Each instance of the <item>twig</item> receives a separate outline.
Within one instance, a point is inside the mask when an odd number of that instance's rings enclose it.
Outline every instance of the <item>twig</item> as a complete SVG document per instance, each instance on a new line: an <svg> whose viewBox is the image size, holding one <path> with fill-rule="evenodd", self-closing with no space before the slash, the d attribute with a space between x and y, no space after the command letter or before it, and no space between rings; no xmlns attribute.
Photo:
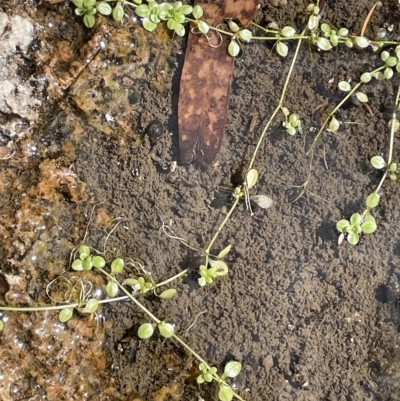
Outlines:
<svg viewBox="0 0 400 401"><path fill-rule="evenodd" d="M360 36L364 36L367 26L374 10L378 4L378 2L376 2L371 9L368 14L363 24L361 31Z"/></svg>

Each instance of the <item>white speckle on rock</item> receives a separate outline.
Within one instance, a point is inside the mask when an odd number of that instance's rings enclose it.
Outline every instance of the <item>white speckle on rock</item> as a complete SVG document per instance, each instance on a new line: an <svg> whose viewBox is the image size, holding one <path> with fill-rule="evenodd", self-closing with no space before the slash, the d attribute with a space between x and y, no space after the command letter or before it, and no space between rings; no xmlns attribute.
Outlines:
<svg viewBox="0 0 400 401"><path fill-rule="evenodd" d="M11 16L0 12L0 112L6 114L17 115L30 121L35 121L38 117L37 107L41 104L40 99L35 98L34 88L30 82L36 78L29 79L23 78L16 74L15 61L20 53L26 58L28 55L29 46L35 37L35 31L33 23L31 19L17 15Z"/></svg>

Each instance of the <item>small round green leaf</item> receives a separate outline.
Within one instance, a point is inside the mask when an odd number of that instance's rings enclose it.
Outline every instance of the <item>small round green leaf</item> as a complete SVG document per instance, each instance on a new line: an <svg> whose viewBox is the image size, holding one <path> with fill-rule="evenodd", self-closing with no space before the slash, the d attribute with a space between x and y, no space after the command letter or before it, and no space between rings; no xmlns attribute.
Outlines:
<svg viewBox="0 0 400 401"><path fill-rule="evenodd" d="M124 11L122 6L120 2L118 2L114 8L112 12L113 19L118 22L122 20L124 16Z"/></svg>
<svg viewBox="0 0 400 401"><path fill-rule="evenodd" d="M331 120L329 124L329 130L333 132L337 132L339 130L340 124L336 117L332 116Z"/></svg>
<svg viewBox="0 0 400 401"><path fill-rule="evenodd" d="M148 18L144 18L142 22L143 26L146 30L151 32L154 31L157 26L157 24L149 20L151 19Z"/></svg>
<svg viewBox="0 0 400 401"><path fill-rule="evenodd" d="M193 7L189 5L183 5L179 8L179 12L185 15L187 15L191 13L192 13L193 9Z"/></svg>
<svg viewBox="0 0 400 401"><path fill-rule="evenodd" d="M90 249L89 247L85 245L81 245L79 248L79 251L80 257L82 260L90 256Z"/></svg>
<svg viewBox="0 0 400 401"><path fill-rule="evenodd" d="M336 229L340 232L345 232L345 230L350 224L351 223L347 220L344 219L339 221L336 224Z"/></svg>
<svg viewBox="0 0 400 401"><path fill-rule="evenodd" d="M96 2L96 0L83 0L83 6L87 9L93 8Z"/></svg>
<svg viewBox="0 0 400 401"><path fill-rule="evenodd" d="M82 261L82 265L83 269L84 270L88 271L91 270L92 266L93 266L91 257L90 257L86 258L86 259Z"/></svg>
<svg viewBox="0 0 400 401"><path fill-rule="evenodd" d="M119 290L118 286L115 282L111 281L107 282L106 291L108 295L109 296L113 298L114 297L118 294L118 290Z"/></svg>
<svg viewBox="0 0 400 401"><path fill-rule="evenodd" d="M358 234L354 232L350 232L347 237L348 242L352 245L356 245L359 241L359 236Z"/></svg>
<svg viewBox="0 0 400 401"><path fill-rule="evenodd" d="M358 213L353 213L353 214L350 219L350 224L353 226L359 226L362 222L362 216Z"/></svg>
<svg viewBox="0 0 400 401"><path fill-rule="evenodd" d="M145 17L149 17L151 11L150 10L148 6L149 5L143 4L135 8L135 12L138 16L143 18Z"/></svg>
<svg viewBox="0 0 400 401"><path fill-rule="evenodd" d="M170 18L172 19L168 19L167 23L167 27L171 30L174 30L175 28L178 24L178 22L174 19Z"/></svg>
<svg viewBox="0 0 400 401"><path fill-rule="evenodd" d="M288 46L284 43L280 41L279 40L276 44L276 49L278 54L282 57L286 57L288 53Z"/></svg>
<svg viewBox="0 0 400 401"><path fill-rule="evenodd" d="M83 261L80 259L76 259L72 264L71 266L73 270L78 271L82 271L83 269Z"/></svg>
<svg viewBox="0 0 400 401"><path fill-rule="evenodd" d="M244 30L240 30L238 34L239 38L245 41L247 41L251 40L252 36L252 32L251 31L247 29L242 29Z"/></svg>
<svg viewBox="0 0 400 401"><path fill-rule="evenodd" d="M362 74L360 78L360 81L364 83L368 83L372 78L372 77L371 73L367 72L366 72Z"/></svg>
<svg viewBox="0 0 400 401"><path fill-rule="evenodd" d="M396 65L398 61L396 57L391 56L389 57L385 60L385 62L387 66L392 67L396 66Z"/></svg>
<svg viewBox="0 0 400 401"><path fill-rule="evenodd" d="M258 172L256 169L252 169L247 173L246 178L247 187L250 189L251 188L257 183L258 179Z"/></svg>
<svg viewBox="0 0 400 401"><path fill-rule="evenodd" d="M148 323L145 323L141 325L138 330L138 337L142 339L147 339L151 337L153 335L154 331L154 327L152 324Z"/></svg>
<svg viewBox="0 0 400 401"><path fill-rule="evenodd" d="M240 371L241 371L242 367L241 363L236 361L231 361L225 366L224 371L224 376L227 377L233 378L239 375Z"/></svg>
<svg viewBox="0 0 400 401"><path fill-rule="evenodd" d="M66 322L71 319L71 318L73 314L73 308L67 308L69 307L62 309L59 314L59 321L63 323Z"/></svg>
<svg viewBox="0 0 400 401"><path fill-rule="evenodd" d="M329 40L333 47L334 45L335 47L337 46L339 41L339 37L336 35L331 35L329 39Z"/></svg>
<svg viewBox="0 0 400 401"><path fill-rule="evenodd" d="M348 48L352 48L354 46L352 40L348 38L347 40L346 38L345 44Z"/></svg>
<svg viewBox="0 0 400 401"><path fill-rule="evenodd" d="M341 37L345 37L347 36L349 32L348 29L344 28L340 28L342 29L339 29L338 34Z"/></svg>
<svg viewBox="0 0 400 401"><path fill-rule="evenodd" d="M376 231L377 227L377 225L374 217L370 215L368 215L365 219L364 223L361 226L362 232L366 234L370 234Z"/></svg>
<svg viewBox="0 0 400 401"><path fill-rule="evenodd" d="M347 92L351 90L351 88L350 84L346 81L342 81L338 83L338 88L342 91Z"/></svg>
<svg viewBox="0 0 400 401"><path fill-rule="evenodd" d="M356 45L361 48L365 48L370 44L369 40L365 37L355 37L353 40Z"/></svg>
<svg viewBox="0 0 400 401"><path fill-rule="evenodd" d="M182 7L182 2L180 1L176 1L173 3L173 7L176 11L177 10ZM154 3L156 3L155 0Z"/></svg>
<svg viewBox="0 0 400 401"><path fill-rule="evenodd" d="M86 9L82 8L77 8L75 9L75 13L77 16L81 16L85 15L86 11Z"/></svg>
<svg viewBox="0 0 400 401"><path fill-rule="evenodd" d="M209 372L207 372L203 374L203 377L205 381L209 383L212 382L213 378L212 374Z"/></svg>
<svg viewBox="0 0 400 401"><path fill-rule="evenodd" d="M173 10L173 6L171 4L167 3L161 3L159 7L159 15L160 19L165 20L169 19L174 14L170 11Z"/></svg>
<svg viewBox="0 0 400 401"><path fill-rule="evenodd" d="M221 385L218 393L218 397L220 401L231 401L233 398L233 391L231 387L225 385Z"/></svg>
<svg viewBox="0 0 400 401"><path fill-rule="evenodd" d="M377 206L378 206L380 200L380 196L375 192L374 192L367 196L366 204L367 208L371 209L376 207Z"/></svg>
<svg viewBox="0 0 400 401"><path fill-rule="evenodd" d="M285 26L280 32L280 35L286 38L290 38L294 36L296 32L296 31L293 27L289 26Z"/></svg>
<svg viewBox="0 0 400 401"><path fill-rule="evenodd" d="M314 31L318 28L320 17L316 15L311 15L309 18L307 27L310 31Z"/></svg>
<svg viewBox="0 0 400 401"><path fill-rule="evenodd" d="M112 13L112 9L110 5L107 3L103 1L102 2L98 2L96 5L96 8L98 12L104 15L109 15Z"/></svg>
<svg viewBox="0 0 400 401"><path fill-rule="evenodd" d="M329 25L326 23L322 23L320 27L321 31L325 33L330 33L331 29Z"/></svg>
<svg viewBox="0 0 400 401"><path fill-rule="evenodd" d="M199 21L198 26L199 31L204 34L207 34L208 33L210 28L209 29L209 25L205 22L203 21Z"/></svg>
<svg viewBox="0 0 400 401"><path fill-rule="evenodd" d="M229 45L228 48L228 52L230 56L235 57L239 54L240 50L240 46L238 44L235 40L232 40Z"/></svg>
<svg viewBox="0 0 400 401"><path fill-rule="evenodd" d="M171 298L176 295L177 291L176 289L172 288L170 289L165 290L158 296L160 297L158 298L167 299Z"/></svg>
<svg viewBox="0 0 400 401"><path fill-rule="evenodd" d="M94 16L89 14L85 14L83 18L84 25L89 28L92 28L95 24L95 18Z"/></svg>
<svg viewBox="0 0 400 401"><path fill-rule="evenodd" d="M331 49L332 48L331 44L329 40L323 37L319 37L316 42L318 48L324 51L327 51Z"/></svg>
<svg viewBox="0 0 400 401"><path fill-rule="evenodd" d="M192 14L195 19L198 20L203 16L203 10L201 6L200 5L196 5L193 9L193 10Z"/></svg>
<svg viewBox="0 0 400 401"><path fill-rule="evenodd" d="M239 31L240 29L238 25L232 20L228 20L227 22L230 30L235 33Z"/></svg>
<svg viewBox="0 0 400 401"><path fill-rule="evenodd" d="M173 336L174 332L174 327L173 325L169 323L161 322L158 326L159 331L162 336L166 338Z"/></svg>
<svg viewBox="0 0 400 401"><path fill-rule="evenodd" d="M288 134L292 136L296 134L296 129L293 127L288 127L287 130Z"/></svg>
<svg viewBox="0 0 400 401"><path fill-rule="evenodd" d="M95 312L98 308L99 303L97 299L96 299L93 298L88 300L85 306L82 310L79 311L82 313L86 313L90 314Z"/></svg>
<svg viewBox="0 0 400 401"><path fill-rule="evenodd" d="M382 51L380 55L382 61L384 61L384 62L389 58L390 54L388 51Z"/></svg>
<svg viewBox="0 0 400 401"><path fill-rule="evenodd" d="M123 270L124 266L124 260L121 258L115 258L111 264L111 272L117 274L115 273L119 273Z"/></svg>
<svg viewBox="0 0 400 401"><path fill-rule="evenodd" d="M185 30L184 26L180 23L179 23L175 26L174 30L177 35L181 37L183 37L185 34Z"/></svg>
<svg viewBox="0 0 400 401"><path fill-rule="evenodd" d="M291 126L295 128L299 126L300 122L299 116L296 114L292 113L289 117L289 122Z"/></svg>
<svg viewBox="0 0 400 401"><path fill-rule="evenodd" d="M92 260L93 266L98 268L102 268L104 267L106 263L103 257L99 256L96 256L92 258Z"/></svg>
<svg viewBox="0 0 400 401"><path fill-rule="evenodd" d="M383 72L385 79L389 80L393 77L394 73L392 68L388 67L386 69L385 67L384 74Z"/></svg>
<svg viewBox="0 0 400 401"><path fill-rule="evenodd" d="M373 156L370 161L372 166L376 169L381 169L385 167L386 165L384 158L381 156Z"/></svg>
<svg viewBox="0 0 400 401"><path fill-rule="evenodd" d="M356 95L357 99L361 102L364 103L368 102L368 98L367 95L361 92L357 92Z"/></svg>
<svg viewBox="0 0 400 401"><path fill-rule="evenodd" d="M183 14L180 12L175 12L173 18L175 21L181 24L185 22L185 18L184 14Z"/></svg>

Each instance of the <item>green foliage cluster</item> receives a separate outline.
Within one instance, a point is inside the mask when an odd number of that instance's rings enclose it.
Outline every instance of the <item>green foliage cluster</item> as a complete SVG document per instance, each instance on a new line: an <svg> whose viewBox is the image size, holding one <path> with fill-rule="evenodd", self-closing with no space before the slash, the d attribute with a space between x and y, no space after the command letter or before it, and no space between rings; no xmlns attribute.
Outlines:
<svg viewBox="0 0 400 401"><path fill-rule="evenodd" d="M184 5L179 1L174 2L173 4L167 3L163 3L159 4L155 1L148 1L148 3L137 6L135 12L138 16L143 18L142 23L144 28L149 31L153 31L161 21L167 21L167 26L170 30L175 32L179 36L184 36L185 32L185 29L183 25L186 21L186 16L192 13L194 9L189 5ZM195 13L197 13L199 6L197 6Z"/></svg>
<svg viewBox="0 0 400 401"><path fill-rule="evenodd" d="M368 214L364 216L358 213L354 213L349 220L344 219L337 222L336 226L337 230L343 233L346 233L348 242L352 245L356 245L359 241L360 235L362 233L366 234L370 234L376 231L377 227L375 219L373 216Z"/></svg>
<svg viewBox="0 0 400 401"><path fill-rule="evenodd" d="M199 369L201 373L197 378L197 384L209 383L216 379L219 383L219 388L218 397L220 401L232 401L234 394L232 388L224 383L225 378L234 378L240 374L242 367L241 363L236 361L232 361L227 363L224 369L224 372L219 379L217 373L217 367L211 367L204 363L199 364Z"/></svg>
<svg viewBox="0 0 400 401"><path fill-rule="evenodd" d="M74 276L78 282L72 282L65 276L63 281L70 287L66 292L66 300L59 301L63 305L55 306L33 307L21 308L0 306L0 310L17 311L59 310L59 321L65 323L74 317L74 310L80 315L87 315L96 314L100 304L128 298L133 301L151 320L140 325L137 334L140 339L148 339L153 336L156 330L160 336L166 339L174 338L190 353L199 360L203 372L198 379L198 383L215 381L220 385L219 394L220 401L229 401L234 397L241 401L244 401L226 381L226 378L235 377L240 371L242 365L238 362L231 362L226 365L223 375L219 376L216 368L211 368L189 345L176 335L174 324L159 319L142 304L137 298L139 294L143 295L151 291L161 299L169 299L177 294L177 289L169 288L157 295L156 289L169 283L186 273L186 270L160 283L155 283L149 274L143 276L139 274L134 277L128 276L122 281L118 278L122 274L127 274L124 270L127 265L136 267L138 271L145 271L140 264L130 261L126 262L121 258L115 258L109 265L102 255L92 254L93 250L89 246L82 244L77 250L72 253L74 259L71 264L72 270L83 273L92 270L96 270L108 280L105 289L109 299L99 301L93 296L91 284L87 290L86 285L79 277ZM209 274L214 278L219 275L227 274L227 265L221 260L208 260L211 266ZM220 259L227 255L231 247L230 245L218 254ZM125 297L115 299L121 290ZM0 319L0 330L4 329L4 322ZM48 286L48 291L50 284L57 280L53 280ZM126 287L131 288L130 292Z"/></svg>

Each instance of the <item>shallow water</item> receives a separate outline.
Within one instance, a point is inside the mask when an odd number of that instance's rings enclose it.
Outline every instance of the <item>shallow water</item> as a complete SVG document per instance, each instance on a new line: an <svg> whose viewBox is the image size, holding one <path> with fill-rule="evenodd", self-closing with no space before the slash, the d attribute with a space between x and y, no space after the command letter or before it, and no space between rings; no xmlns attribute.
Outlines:
<svg viewBox="0 0 400 401"><path fill-rule="evenodd" d="M200 253L189 250L159 230L164 220L177 235L202 248L210 239L232 203L228 197L215 202L219 188L236 185L262 129L277 102L291 60L278 58L269 45L252 43L235 63L227 128L218 161L206 170L179 162L176 115L183 42L172 40L162 28L152 35L130 20L121 27L103 21L101 26L88 32L68 8L46 4L21 3L21 15L33 22L35 35L25 53L10 53L11 66L32 59L36 67L30 76L40 105L33 116L1 115L4 158L0 165L2 260L0 298L7 304L26 306L49 304L45 286L68 269L70 253L81 242L87 229L85 243L103 252L109 261L118 256L140 262L160 282L188 267L189 273L175 284L179 296L164 302L153 296L143 298L144 304L162 319L169 319L184 339L211 364L221 369L230 360L242 361L243 371L232 383L245 400L389 400L398 398L398 337L399 219L396 182L385 182L377 212L378 232L364 237L357 247L339 244L334 222L362 209L365 197L377 184L381 176L367 165L371 155L385 153L388 145L387 110L393 103L398 81L371 82L366 88L373 114L359 104L346 104L339 117L344 122L337 134L325 133L314 150L311 167L305 152L324 116L343 95L337 89L337 81L358 79L360 71L371 70L381 62L371 51L351 51L345 48L324 54L313 51L304 43L284 105L301 116L304 134L288 137L281 125L282 116L272 125L255 164L260 177L254 192L272 197L275 206L265 211L256 207L252 218L241 204L215 243L215 254L231 243L233 247L226 259L230 274L201 290L195 270L202 261ZM1 400L30 399L129 400L138 397L158 399L213 399L214 387L195 384L198 363L177 344L157 337L144 341L136 337L137 327L148 319L128 302L102 306L100 323L78 315L67 324L58 323L56 312L23 314L6 313L1 341L2 378L0 388ZM324 19L359 33L369 2L338 1L326 7ZM304 20L303 3L297 0L291 10L264 5L258 16L300 29ZM368 35L392 22L398 12L389 2L373 14ZM146 134L146 127L156 119L164 124L166 133L154 142ZM98 274L88 274L97 288L106 283ZM0 10L11 16L13 2L5 3ZM108 233L115 225L117 216L123 220L104 244ZM303 189L299 187L308 179L307 191L297 200Z"/></svg>

